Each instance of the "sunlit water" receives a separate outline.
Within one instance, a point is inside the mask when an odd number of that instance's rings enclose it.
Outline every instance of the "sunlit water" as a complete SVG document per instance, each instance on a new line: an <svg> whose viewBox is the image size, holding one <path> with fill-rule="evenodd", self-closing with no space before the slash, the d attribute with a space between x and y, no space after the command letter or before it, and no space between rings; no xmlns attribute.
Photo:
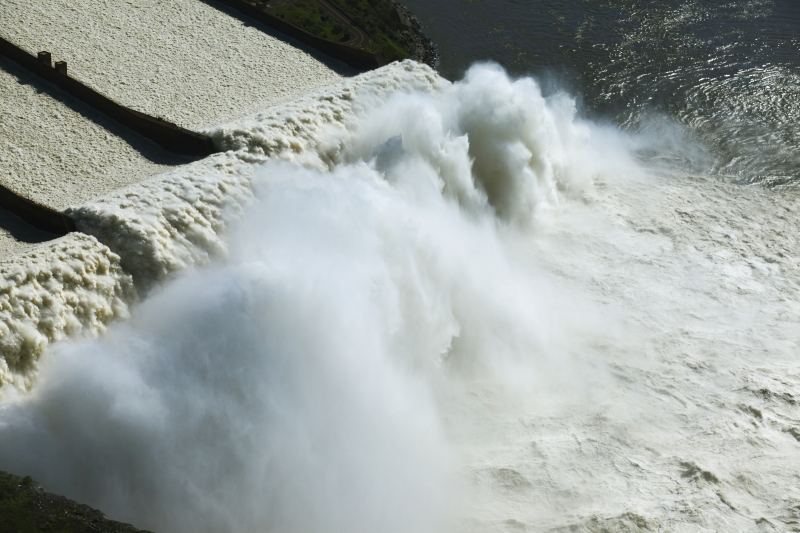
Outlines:
<svg viewBox="0 0 800 533"><path fill-rule="evenodd" d="M591 0L445 0L434 2L407 0L441 50L443 75L455 80L475 61L496 60L517 75L535 74L561 90L565 86L580 97L587 115L611 120L633 131L648 127L653 116L666 117L688 128L683 133L709 150L711 158L703 161L702 171L727 180L776 186L796 184L800 167L798 121L800 114L800 4L793 0L720 1Z"/></svg>

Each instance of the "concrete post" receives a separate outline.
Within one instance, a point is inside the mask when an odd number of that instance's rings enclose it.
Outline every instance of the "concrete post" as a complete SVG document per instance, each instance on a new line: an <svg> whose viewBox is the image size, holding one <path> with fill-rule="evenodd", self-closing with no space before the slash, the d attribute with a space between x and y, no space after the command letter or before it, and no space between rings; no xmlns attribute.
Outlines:
<svg viewBox="0 0 800 533"><path fill-rule="evenodd" d="M52 62L51 53L50 53L46 51L40 51L42 52L38 52L37 56L39 61L45 64L50 67L52 67Z"/></svg>
<svg viewBox="0 0 800 533"><path fill-rule="evenodd" d="M57 61L55 64L55 70L64 75L67 75L67 63L64 61Z"/></svg>

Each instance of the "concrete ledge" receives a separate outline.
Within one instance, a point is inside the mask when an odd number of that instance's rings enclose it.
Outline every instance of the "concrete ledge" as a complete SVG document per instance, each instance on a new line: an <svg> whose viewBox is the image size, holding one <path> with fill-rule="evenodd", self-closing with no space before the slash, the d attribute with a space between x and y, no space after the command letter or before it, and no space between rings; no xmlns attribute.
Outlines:
<svg viewBox="0 0 800 533"><path fill-rule="evenodd" d="M265 11L263 5L254 5L244 0L216 0L279 31L332 57L360 70L372 70L378 68L384 64L376 54L357 48L318 37Z"/></svg>
<svg viewBox="0 0 800 533"><path fill-rule="evenodd" d="M76 230L75 224L72 218L62 213L24 198L2 185L0 185L0 206L15 214L25 221L40 230L57 235L65 235Z"/></svg>
<svg viewBox="0 0 800 533"><path fill-rule="evenodd" d="M206 156L217 151L209 137L180 127L174 124L125 107L69 76L67 72L67 64L62 61L57 62L54 68L51 64L51 56L46 52L40 53L38 58L32 55L8 41L0 37L0 53L8 57L19 64L124 125L155 142L164 148L175 153L192 156Z"/></svg>

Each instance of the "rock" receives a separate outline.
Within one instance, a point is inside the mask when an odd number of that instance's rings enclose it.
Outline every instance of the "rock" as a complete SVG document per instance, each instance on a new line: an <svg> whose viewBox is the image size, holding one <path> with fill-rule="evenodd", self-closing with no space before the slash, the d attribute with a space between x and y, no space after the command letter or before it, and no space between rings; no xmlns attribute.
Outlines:
<svg viewBox="0 0 800 533"><path fill-rule="evenodd" d="M51 533L151 533L136 529L130 525L110 520L101 512L58 495L48 493L29 476L22 478L0 471L0 531L11 533L38 533L44 531Z"/></svg>

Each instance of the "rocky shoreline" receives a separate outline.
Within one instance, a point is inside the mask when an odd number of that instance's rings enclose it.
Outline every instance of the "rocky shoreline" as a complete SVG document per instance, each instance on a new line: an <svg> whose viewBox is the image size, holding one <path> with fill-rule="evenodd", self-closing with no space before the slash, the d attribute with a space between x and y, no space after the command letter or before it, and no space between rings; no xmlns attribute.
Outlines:
<svg viewBox="0 0 800 533"><path fill-rule="evenodd" d="M428 35L424 33L423 29L419 21L412 11L397 2L394 2L399 16L406 30L398 33L400 43L411 55L412 59L428 65L435 69L438 69L439 59L438 49Z"/></svg>

